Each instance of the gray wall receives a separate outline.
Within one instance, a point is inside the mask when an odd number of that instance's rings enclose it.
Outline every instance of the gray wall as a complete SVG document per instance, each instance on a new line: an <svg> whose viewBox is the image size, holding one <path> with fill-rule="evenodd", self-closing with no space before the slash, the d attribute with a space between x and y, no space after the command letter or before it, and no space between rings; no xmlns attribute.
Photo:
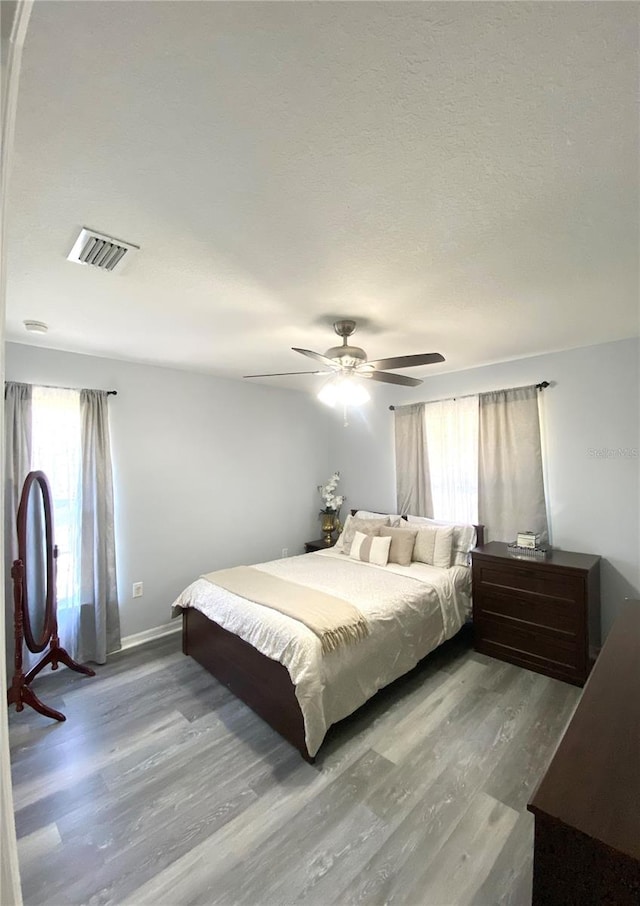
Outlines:
<svg viewBox="0 0 640 906"><path fill-rule="evenodd" d="M393 431L393 416L388 404L403 404L546 381L554 383L544 393L542 405L548 505L552 543L559 548L600 554L602 558L602 631L606 635L624 596L640 597L640 480L639 376L640 341L626 340L543 355L454 373L435 375L415 390L375 387L372 402L351 418L347 429L343 428L339 413L332 413L329 453L332 466L341 471L350 506L385 511L395 511L395 485ZM611 450L613 455L597 455Z"/></svg>
<svg viewBox="0 0 640 906"><path fill-rule="evenodd" d="M342 472L341 492L347 495L347 505L385 511L395 510L393 417L388 404L433 399L547 380L554 384L544 392L543 403L547 490L552 544L565 549L597 553L602 556L603 630L608 631L623 597L640 594L640 461L638 456L599 456L590 451L639 449L639 342L627 340L434 376L414 391L375 385L371 403L349 416L349 427L343 428L341 413L321 407L312 396L174 370L8 344L5 359L8 379L119 390L111 405L112 444L116 476L119 582L124 636L167 623L172 598L199 573L224 566L279 557L284 546L292 554L301 553L304 540L319 536L317 487L335 468ZM142 579L146 592L141 599L131 599L131 584Z"/></svg>
<svg viewBox="0 0 640 906"><path fill-rule="evenodd" d="M217 568L278 558L285 547L291 555L302 553L304 540L319 537L317 485L329 478L327 409L305 394L197 374L15 344L6 344L6 379L35 383L118 390L118 396L110 400L111 441L115 476L118 579L123 637L168 623L171 601L197 575ZM144 596L133 600L131 586L134 581L144 581Z"/></svg>

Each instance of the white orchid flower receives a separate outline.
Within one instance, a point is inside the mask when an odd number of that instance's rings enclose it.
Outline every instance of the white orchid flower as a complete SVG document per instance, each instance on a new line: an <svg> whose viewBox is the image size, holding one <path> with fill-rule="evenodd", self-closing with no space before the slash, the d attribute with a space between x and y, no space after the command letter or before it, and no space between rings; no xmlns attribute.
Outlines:
<svg viewBox="0 0 640 906"><path fill-rule="evenodd" d="M334 472L326 484L317 486L317 489L323 501L323 512L338 512L340 508L346 499L343 495L336 495L335 492L340 479L340 472Z"/></svg>

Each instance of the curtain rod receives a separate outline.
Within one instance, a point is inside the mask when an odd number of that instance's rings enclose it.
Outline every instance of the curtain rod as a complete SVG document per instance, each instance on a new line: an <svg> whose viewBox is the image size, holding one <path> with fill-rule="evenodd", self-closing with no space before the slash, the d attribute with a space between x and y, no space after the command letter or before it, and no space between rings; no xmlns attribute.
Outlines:
<svg viewBox="0 0 640 906"><path fill-rule="evenodd" d="M75 390L79 391L83 390L92 389L93 388L84 388L70 387L55 385L33 384L26 382L13 382L16 383L22 383L32 387L43 387L47 389L56 389ZM95 390L93 392L104 392L108 395L118 395L118 391L114 390L103 391ZM11 382L5 380L5 384Z"/></svg>
<svg viewBox="0 0 640 906"><path fill-rule="evenodd" d="M437 400L421 401L414 403L409 403L404 405L423 405L430 402L438 402L450 399L460 399L480 395L480 394L475 393L473 394L468 394L461 396L456 396ZM550 386L550 382L545 380L535 385L538 390L540 391ZM403 408L403 406L398 406L390 405L389 410L393 411L399 408ZM523 389L518 387L516 388L507 388L510 389ZM487 392L501 392L499 391L484 391ZM530 385L522 385L524 387Z"/></svg>

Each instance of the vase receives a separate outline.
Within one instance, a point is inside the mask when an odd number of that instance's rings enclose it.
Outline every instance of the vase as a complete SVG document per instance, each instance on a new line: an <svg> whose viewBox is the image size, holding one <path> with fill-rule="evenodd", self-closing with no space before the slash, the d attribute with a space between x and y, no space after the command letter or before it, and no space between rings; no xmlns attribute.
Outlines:
<svg viewBox="0 0 640 906"><path fill-rule="evenodd" d="M336 513L325 513L320 514L322 518L321 523L321 529L323 533L323 541L327 546L331 546L333 542L332 533L334 531L336 522Z"/></svg>

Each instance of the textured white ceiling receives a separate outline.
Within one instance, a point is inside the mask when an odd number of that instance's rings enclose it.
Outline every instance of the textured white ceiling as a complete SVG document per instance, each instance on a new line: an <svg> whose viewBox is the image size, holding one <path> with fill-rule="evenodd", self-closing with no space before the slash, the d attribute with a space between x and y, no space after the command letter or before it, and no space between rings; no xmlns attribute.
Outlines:
<svg viewBox="0 0 640 906"><path fill-rule="evenodd" d="M323 351L336 341L329 324L336 316L363 319L354 340L373 357L441 351L447 363L405 372L416 376L638 335L638 6L634 3L542 3L66 2L35 3L23 66L10 203L7 339L237 376L250 372L303 370L314 365L288 349L294 345ZM141 251L123 275L108 275L64 260L82 225L140 245ZM22 326L25 317L49 322L47 337L27 335ZM272 385L301 386L316 379L271 379Z"/></svg>

